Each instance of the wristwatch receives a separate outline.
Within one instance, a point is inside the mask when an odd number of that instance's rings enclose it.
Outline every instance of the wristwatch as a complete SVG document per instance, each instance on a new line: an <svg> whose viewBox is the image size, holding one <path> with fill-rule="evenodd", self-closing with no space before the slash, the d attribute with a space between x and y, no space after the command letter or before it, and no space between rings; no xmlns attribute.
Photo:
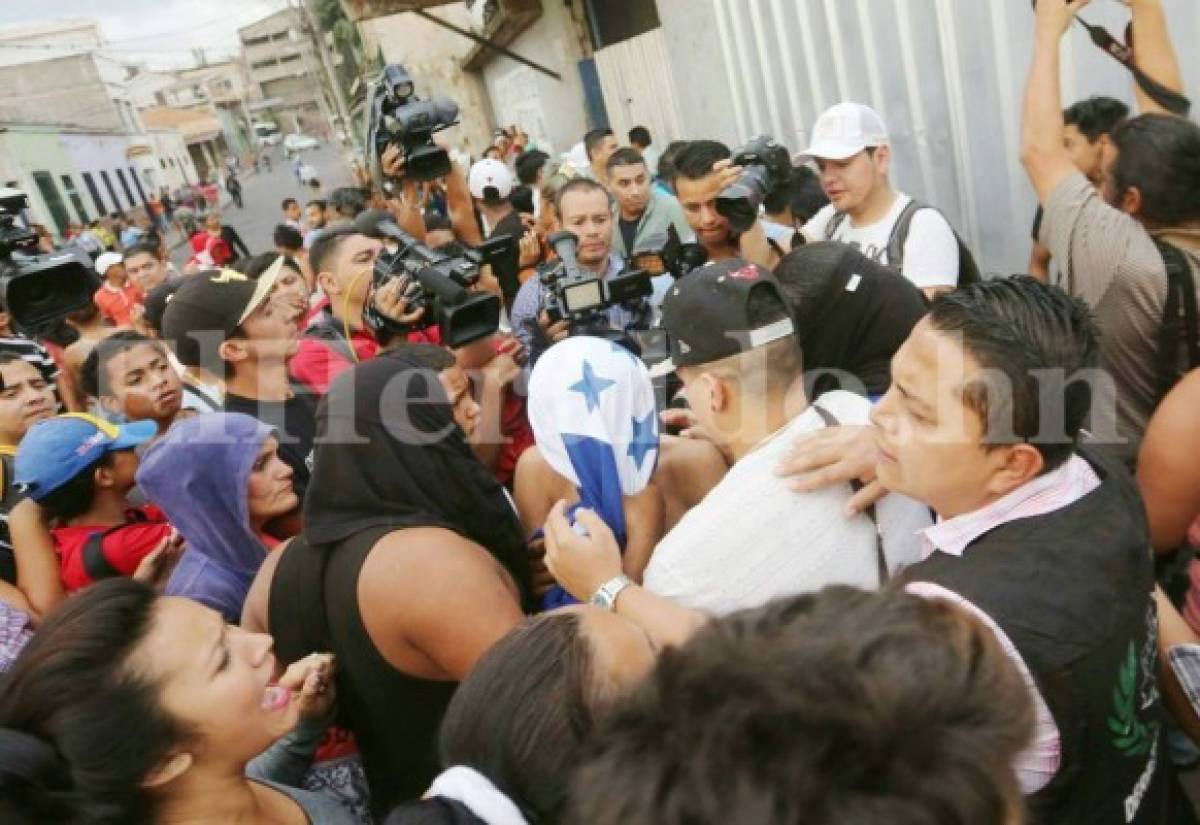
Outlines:
<svg viewBox="0 0 1200 825"><path fill-rule="evenodd" d="M589 600L591 605L611 612L615 610L616 599L622 591L633 583L628 576L621 574L609 580L599 587Z"/></svg>

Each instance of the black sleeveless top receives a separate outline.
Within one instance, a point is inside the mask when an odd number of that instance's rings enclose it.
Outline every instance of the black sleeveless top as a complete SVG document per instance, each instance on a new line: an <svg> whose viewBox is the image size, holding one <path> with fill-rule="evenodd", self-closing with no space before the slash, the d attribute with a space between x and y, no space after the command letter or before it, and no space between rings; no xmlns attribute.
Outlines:
<svg viewBox="0 0 1200 825"><path fill-rule="evenodd" d="M337 655L336 685L339 723L354 733L363 761L371 795L371 808L380 821L399 803L421 797L440 770L437 754L437 737L443 715L458 683L420 679L396 670L375 647L363 623L356 593L361 568L374 545L394 528L381 527L362 530L331 548L315 549L299 536L284 549L271 585L268 616L269 629L275 640L275 653L285 665L314 652L330 651Z"/></svg>

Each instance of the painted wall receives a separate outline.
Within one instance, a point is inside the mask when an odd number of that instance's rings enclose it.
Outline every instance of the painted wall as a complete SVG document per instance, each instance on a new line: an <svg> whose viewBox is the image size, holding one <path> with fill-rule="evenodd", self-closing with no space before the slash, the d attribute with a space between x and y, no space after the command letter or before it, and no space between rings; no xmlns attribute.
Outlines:
<svg viewBox="0 0 1200 825"><path fill-rule="evenodd" d="M8 158L10 171L15 169L19 188L28 195L32 220L43 224L57 235L57 229L50 210L33 178L33 173L43 171L49 173L67 209L70 220L82 220L85 216L79 215L69 200L61 182L61 175L66 174L73 176L77 190L83 188L82 179L78 177L70 156L58 140L55 131L20 131L10 130L0 134L0 155ZM92 218L97 217L85 194L84 204ZM6 182L15 178L5 178Z"/></svg>
<svg viewBox="0 0 1200 825"><path fill-rule="evenodd" d="M559 73L562 79L557 81L506 56L497 56L483 68L483 73L497 123L506 126L515 123L535 139L547 141L556 152L565 152L582 139L587 129L584 95L577 64L584 56L575 33L573 22L565 4L557 0L542 0L543 15L509 46L510 50Z"/></svg>
<svg viewBox="0 0 1200 825"><path fill-rule="evenodd" d="M491 102L487 99L487 90L479 73L463 71L462 64L474 44L469 40L410 12L363 20L359 25L365 53L374 55L380 49L386 62L403 64L415 81L418 95L424 98L447 97L459 104L460 124L443 132L450 145L476 157L490 144L493 125ZM429 10L434 14L462 28L470 28L470 16L462 2Z"/></svg>

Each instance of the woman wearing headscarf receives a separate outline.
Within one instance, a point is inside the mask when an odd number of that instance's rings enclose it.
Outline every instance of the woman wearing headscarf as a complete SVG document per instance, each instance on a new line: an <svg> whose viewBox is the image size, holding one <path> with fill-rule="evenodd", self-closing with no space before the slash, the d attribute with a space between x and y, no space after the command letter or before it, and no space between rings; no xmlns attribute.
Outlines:
<svg viewBox="0 0 1200 825"><path fill-rule="evenodd" d="M874 400L883 395L890 385L890 361L928 308L921 291L900 274L867 258L848 244L824 242L801 246L784 257L773 272L794 311L804 362L807 398L816 398L833 388L860 393Z"/></svg>
<svg viewBox="0 0 1200 825"><path fill-rule="evenodd" d="M374 811L380 816L401 801L419 797L438 772L435 745L438 727L456 686L488 648L519 622L531 601L526 551L520 525L506 492L476 458L466 440L479 415L466 377L447 350L427 345L403 344L338 376L318 411L318 440L304 511L305 532L264 566L247 600L244 627L270 627L276 634L276 651L285 663L330 648L340 657L337 678L340 720L355 733L366 769Z"/></svg>
<svg viewBox="0 0 1200 825"><path fill-rule="evenodd" d="M292 469L278 457L278 441L272 429L250 416L234 413L214 413L181 420L147 450L136 475L138 484L186 540L188 546L167 583L166 595L186 596L220 612L227 622L240 622L243 602L268 550L278 543L264 533L264 524L295 509L300 504L292 486Z"/></svg>
<svg viewBox="0 0 1200 825"><path fill-rule="evenodd" d="M650 482L659 458L659 434L654 392L644 364L625 349L602 339L581 336L568 338L549 349L538 362L530 377L528 409L536 444L519 462L515 482L515 496L524 527L538 540L544 519L556 501L563 499L596 512L613 531L622 547L625 573L638 582L663 529L663 498ZM575 601L556 584L542 597L542 607L548 609Z"/></svg>

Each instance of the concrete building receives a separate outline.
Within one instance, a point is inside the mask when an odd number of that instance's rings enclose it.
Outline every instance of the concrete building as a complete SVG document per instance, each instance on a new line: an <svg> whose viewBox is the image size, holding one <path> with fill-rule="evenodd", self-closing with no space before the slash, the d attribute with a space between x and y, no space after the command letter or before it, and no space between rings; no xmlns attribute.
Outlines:
<svg viewBox="0 0 1200 825"><path fill-rule="evenodd" d="M328 120L324 113L332 110L318 54L298 10L289 8L237 30L255 98L247 107L255 117L274 121L286 132L299 132L329 138Z"/></svg>
<svg viewBox="0 0 1200 825"><path fill-rule="evenodd" d="M125 82L125 66L97 51L0 66L0 120L27 123L68 124L85 129L110 130L134 134L144 130Z"/></svg>
<svg viewBox="0 0 1200 825"><path fill-rule="evenodd" d="M197 177L184 152L181 156L181 140L177 133L150 133L153 144L161 153L173 152L175 176L165 173L157 177L148 174L145 157L153 157L142 151L142 138L129 136L117 131L90 130L51 124L0 123L0 184L22 190L29 196L33 217L61 238L69 222L87 222L114 211L133 215L144 209L149 195L164 183L169 185L187 175L194 181Z"/></svg>
<svg viewBox="0 0 1200 825"><path fill-rule="evenodd" d="M251 138L251 117L247 104L247 94L251 91L249 78L240 62L231 60L186 70L165 72L136 68L128 83L132 99L140 111L172 109L186 111L198 116L216 119L224 139L221 151L229 150L241 156L253 150L254 144ZM153 119L156 126L162 126L166 121L156 115Z"/></svg>
<svg viewBox="0 0 1200 825"><path fill-rule="evenodd" d="M178 132L181 136L193 165L194 174L207 180L221 172L225 158L230 155L230 149L225 140L221 122L212 107L207 106L182 109L163 107L152 107L142 110L141 115L146 124L154 129L171 130Z"/></svg>
<svg viewBox="0 0 1200 825"><path fill-rule="evenodd" d="M104 40L102 32L97 21L89 19L67 19L48 23L7 27L0 30L0 66L13 65L61 57L72 56L97 50L103 46Z"/></svg>

